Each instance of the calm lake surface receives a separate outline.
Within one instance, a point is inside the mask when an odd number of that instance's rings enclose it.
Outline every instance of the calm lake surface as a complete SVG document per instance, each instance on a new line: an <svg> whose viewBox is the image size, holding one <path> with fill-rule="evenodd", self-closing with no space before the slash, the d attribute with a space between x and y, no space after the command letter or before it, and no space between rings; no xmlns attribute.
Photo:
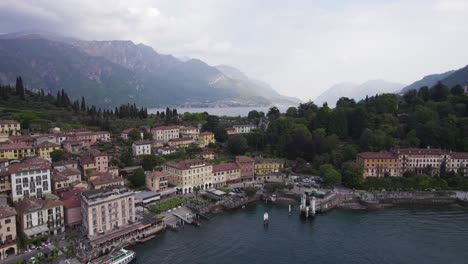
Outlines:
<svg viewBox="0 0 468 264"><path fill-rule="evenodd" d="M218 108L177 108L178 113L183 113L187 112L194 113L199 113L206 112L212 115L223 116L247 116L250 111L253 110L262 111L266 114L270 107L222 107ZM158 111L165 111L165 108L150 108L147 113L155 113ZM287 110L288 106L277 106L279 110L283 113Z"/></svg>
<svg viewBox="0 0 468 264"><path fill-rule="evenodd" d="M179 232L165 232L154 239L135 247L138 264L155 263L161 264L194 263L220 264L231 263L360 263L468 263L468 210L461 208L442 209L402 208L370 212L361 212L336 210L307 221L300 219L296 211L288 217L287 206L258 204L216 216L209 221L204 221L201 228L187 226L180 228ZM262 222L265 209L269 212L271 222L268 228L264 228Z"/></svg>

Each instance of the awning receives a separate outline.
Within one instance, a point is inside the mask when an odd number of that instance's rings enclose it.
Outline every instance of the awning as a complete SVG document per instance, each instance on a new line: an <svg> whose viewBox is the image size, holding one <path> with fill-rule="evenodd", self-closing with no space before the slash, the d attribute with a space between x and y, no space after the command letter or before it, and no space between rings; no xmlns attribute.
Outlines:
<svg viewBox="0 0 468 264"><path fill-rule="evenodd" d="M34 235L45 233L49 231L49 228L47 226L43 225L41 226L35 227L28 229L24 230L24 233L29 237L36 236Z"/></svg>

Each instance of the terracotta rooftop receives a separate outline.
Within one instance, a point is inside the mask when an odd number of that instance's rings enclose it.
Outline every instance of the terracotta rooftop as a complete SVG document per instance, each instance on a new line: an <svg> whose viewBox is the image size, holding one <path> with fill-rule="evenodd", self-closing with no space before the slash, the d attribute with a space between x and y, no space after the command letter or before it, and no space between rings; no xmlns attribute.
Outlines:
<svg viewBox="0 0 468 264"><path fill-rule="evenodd" d="M109 173L102 173L101 175L96 178L92 180L90 180L91 183L94 187L102 185L114 184L117 185L121 184L122 181L123 183L123 178L119 176L115 176Z"/></svg>
<svg viewBox="0 0 468 264"><path fill-rule="evenodd" d="M183 130L197 130L197 128L190 126L182 126L178 129Z"/></svg>
<svg viewBox="0 0 468 264"><path fill-rule="evenodd" d="M152 178L155 177L157 178L164 177L170 176L166 173L161 171L154 171L150 172L147 176Z"/></svg>
<svg viewBox="0 0 468 264"><path fill-rule="evenodd" d="M136 145L151 145L152 143L152 141L145 140L142 140L138 141L134 141L133 144Z"/></svg>
<svg viewBox="0 0 468 264"><path fill-rule="evenodd" d="M32 146L24 143L10 143L8 144L0 144L0 150L6 150L23 149L29 149L33 148Z"/></svg>
<svg viewBox="0 0 468 264"><path fill-rule="evenodd" d="M236 162L247 163L255 162L253 161L255 160L251 158L246 156L236 156Z"/></svg>
<svg viewBox="0 0 468 264"><path fill-rule="evenodd" d="M15 203L15 207L16 207L19 213L26 213L45 209L58 207L59 206L63 206L62 202L58 200L54 200L48 199L44 200L35 198L30 198L28 199L24 199Z"/></svg>
<svg viewBox="0 0 468 264"><path fill-rule="evenodd" d="M468 159L468 153L466 152L454 152L450 154L451 158L454 159Z"/></svg>
<svg viewBox="0 0 468 264"><path fill-rule="evenodd" d="M410 154L417 155L440 155L449 154L449 151L440 149L422 148L407 148L405 149L400 149L397 151L399 154L408 155L412 155Z"/></svg>
<svg viewBox="0 0 468 264"><path fill-rule="evenodd" d="M67 165L72 164L76 164L79 162L76 160L65 160L61 161L53 162L52 165L54 167Z"/></svg>
<svg viewBox="0 0 468 264"><path fill-rule="evenodd" d="M51 167L50 163L48 161L41 159L31 159L29 160L23 161L22 163L12 164L8 167L9 172L12 173L16 173L21 171L40 170L50 169Z"/></svg>
<svg viewBox="0 0 468 264"><path fill-rule="evenodd" d="M172 162L172 161L165 163L165 165L179 169L184 170L189 169L193 166L205 166L212 165L207 162L203 160L199 159L189 159L191 160L186 160L178 162Z"/></svg>
<svg viewBox="0 0 468 264"><path fill-rule="evenodd" d="M155 127L150 130L152 130L156 131L157 130L170 130L179 129L179 127L177 126L157 126L159 127Z"/></svg>
<svg viewBox="0 0 468 264"><path fill-rule="evenodd" d="M0 120L0 124L3 124L1 125L6 124L15 124L15 125L20 123L16 122L18 121L10 120Z"/></svg>
<svg viewBox="0 0 468 264"><path fill-rule="evenodd" d="M135 129L133 128L128 128L124 130L123 129L122 133L127 134L131 132L131 131Z"/></svg>
<svg viewBox="0 0 468 264"><path fill-rule="evenodd" d="M42 143L37 145L39 148L46 147L61 147L58 144L52 143L48 141L46 141Z"/></svg>
<svg viewBox="0 0 468 264"><path fill-rule="evenodd" d="M363 152L358 154L358 156L364 159L397 159L398 157L398 156L395 152L383 151L381 152Z"/></svg>
<svg viewBox="0 0 468 264"><path fill-rule="evenodd" d="M181 137L179 138L175 138L168 141L172 142L176 142L189 141L193 141L193 138L189 137Z"/></svg>
<svg viewBox="0 0 468 264"><path fill-rule="evenodd" d="M232 162L228 162L230 163L221 163L217 165L213 165L213 172L218 172L230 170L234 170L239 169L239 167L236 163Z"/></svg>
<svg viewBox="0 0 468 264"><path fill-rule="evenodd" d="M284 160L280 159L269 158L265 158L258 156L254 158L255 163L258 164L263 164L280 163L284 163Z"/></svg>
<svg viewBox="0 0 468 264"><path fill-rule="evenodd" d="M60 193L60 199L63 203L64 204L64 208L73 208L80 207L81 205L81 201L80 197L82 192L84 192L84 190L78 188L63 192Z"/></svg>
<svg viewBox="0 0 468 264"><path fill-rule="evenodd" d="M211 132L205 131L206 132L202 132L198 135L202 136L206 136L215 135Z"/></svg>
<svg viewBox="0 0 468 264"><path fill-rule="evenodd" d="M6 218L8 217L15 216L17 213L15 208L9 206L6 198L0 198L0 219Z"/></svg>

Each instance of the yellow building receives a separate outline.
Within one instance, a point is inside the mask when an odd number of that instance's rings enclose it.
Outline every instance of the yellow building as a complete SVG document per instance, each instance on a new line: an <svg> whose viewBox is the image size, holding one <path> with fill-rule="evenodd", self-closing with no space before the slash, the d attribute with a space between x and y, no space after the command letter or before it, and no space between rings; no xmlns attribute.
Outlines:
<svg viewBox="0 0 468 264"><path fill-rule="evenodd" d="M32 146L22 143L12 143L10 144L4 144L0 145L0 159L2 158L6 158L10 160L19 159L23 159L21 158L35 156L35 150Z"/></svg>
<svg viewBox="0 0 468 264"><path fill-rule="evenodd" d="M365 152L357 154L357 163L361 165L364 169L364 173L363 177L383 177L386 173L390 176L400 176L400 169L398 156L396 153L383 151L384 152Z"/></svg>
<svg viewBox="0 0 468 264"><path fill-rule="evenodd" d="M272 159L260 157L255 157L254 160L254 171L255 175L261 175L279 173L284 167L284 161L280 159Z"/></svg>
<svg viewBox="0 0 468 264"><path fill-rule="evenodd" d="M201 189L208 189L213 187L213 166L208 162L203 160L197 159L191 159L178 162L169 161L163 164L163 172L169 175L168 178L168 182L173 185L175 185L178 191L179 192L184 194L193 192L195 187L199 187Z"/></svg>
<svg viewBox="0 0 468 264"><path fill-rule="evenodd" d="M50 154L52 151L61 149L59 145L46 141L37 146L36 151L37 155L42 158L47 159L51 159Z"/></svg>
<svg viewBox="0 0 468 264"><path fill-rule="evenodd" d="M12 120L0 120L0 133L4 133L9 135L16 136L20 135L21 129L20 123L17 122Z"/></svg>
<svg viewBox="0 0 468 264"><path fill-rule="evenodd" d="M12 256L17 254L17 244L16 237L17 239L16 226L16 217L17 213L14 207L10 207L7 203L6 198L0 197L0 262L8 257Z"/></svg>
<svg viewBox="0 0 468 264"><path fill-rule="evenodd" d="M190 146L190 144L194 143L194 140L190 137L179 137L181 138L177 138L169 140L168 145L175 148L186 148Z"/></svg>
<svg viewBox="0 0 468 264"><path fill-rule="evenodd" d="M198 137L198 141L204 146L205 146L211 143L215 143L216 141L214 137L214 134L210 132L201 132Z"/></svg>

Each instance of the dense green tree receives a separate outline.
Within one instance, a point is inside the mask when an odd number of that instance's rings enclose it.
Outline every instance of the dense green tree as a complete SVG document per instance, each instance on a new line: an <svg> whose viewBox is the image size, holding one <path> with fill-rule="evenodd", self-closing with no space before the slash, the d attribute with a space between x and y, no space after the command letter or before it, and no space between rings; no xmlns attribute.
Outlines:
<svg viewBox="0 0 468 264"><path fill-rule="evenodd" d="M227 142L228 149L230 153L237 155L243 155L247 150L248 146L246 138L242 135L238 134L229 138Z"/></svg>
<svg viewBox="0 0 468 264"><path fill-rule="evenodd" d="M135 141L142 140L141 135L141 131L137 129L134 129L128 133L128 137L132 142Z"/></svg>
<svg viewBox="0 0 468 264"><path fill-rule="evenodd" d="M145 174L143 169L138 169L128 176L128 180L129 180L133 187L138 188L144 187L145 185Z"/></svg>
<svg viewBox="0 0 468 264"><path fill-rule="evenodd" d="M61 149L57 149L59 150L54 150L50 152L50 156L53 162L57 162L58 161L63 157L64 153L65 152Z"/></svg>
<svg viewBox="0 0 468 264"><path fill-rule="evenodd" d="M342 164L342 180L343 184L347 186L352 188L356 188L360 186L362 184L363 178L363 173L364 171L362 166L353 161L349 161Z"/></svg>

